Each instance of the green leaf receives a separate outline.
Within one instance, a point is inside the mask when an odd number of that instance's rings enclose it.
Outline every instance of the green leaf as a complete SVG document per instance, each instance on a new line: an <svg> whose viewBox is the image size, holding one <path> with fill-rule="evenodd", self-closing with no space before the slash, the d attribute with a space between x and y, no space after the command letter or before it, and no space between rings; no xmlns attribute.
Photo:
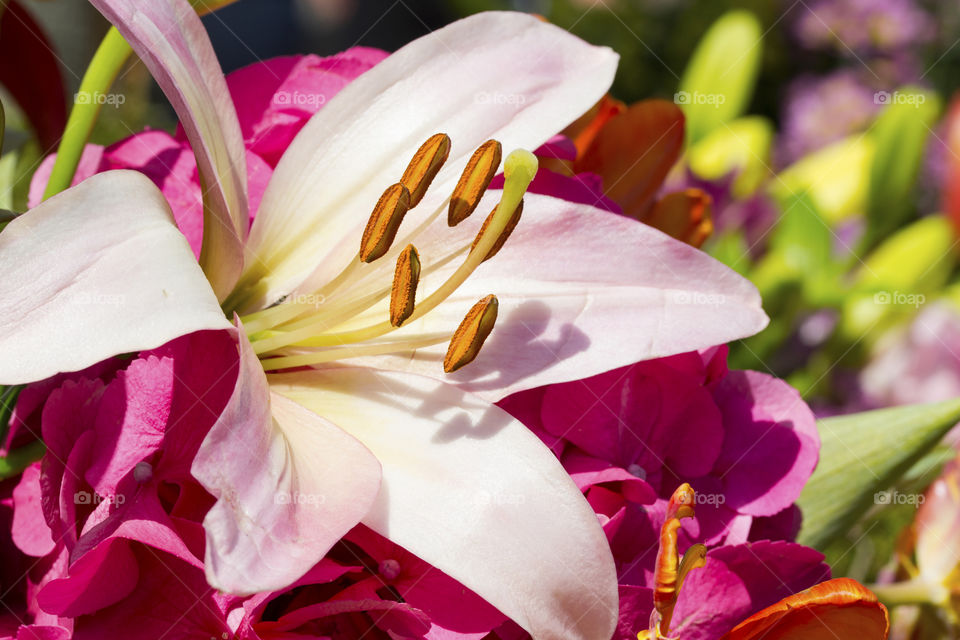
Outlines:
<svg viewBox="0 0 960 640"><path fill-rule="evenodd" d="M783 207L783 212L771 236L770 243L770 251L783 253L787 264L800 273L808 273L819 270L832 261L831 250L833 243L833 235L829 227L820 215L811 198L804 193L787 197Z"/></svg>
<svg viewBox="0 0 960 640"><path fill-rule="evenodd" d="M9 429L9 424L20 390L24 387L18 386L0 387L0 443L4 442Z"/></svg>
<svg viewBox="0 0 960 640"><path fill-rule="evenodd" d="M89 138L104 102L90 97L105 95L109 90L119 72L133 51L115 27L111 27L102 41L83 77L72 109L70 113L64 133L59 145L55 162L44 193L45 199L62 191L70 186L77 169L84 148Z"/></svg>
<svg viewBox="0 0 960 640"><path fill-rule="evenodd" d="M835 223L854 215L861 214L865 205L868 188L869 172L874 153L873 139L868 136L857 136L842 140L806 156L781 172L771 184L771 195L782 201L796 193L808 193L818 209L827 221Z"/></svg>
<svg viewBox="0 0 960 640"><path fill-rule="evenodd" d="M874 289L883 288L915 293L937 291L946 283L956 261L952 250L955 240L953 228L944 215L932 215L915 222L891 235L867 257L856 276L856 284L861 287Z"/></svg>
<svg viewBox="0 0 960 640"><path fill-rule="evenodd" d="M689 150L687 158L691 170L700 177L709 180L719 180L731 173L736 172L732 187L734 197L746 198L755 192L769 175L770 151L774 132L772 123L764 117L751 116L737 119L711 132Z"/></svg>
<svg viewBox="0 0 960 640"><path fill-rule="evenodd" d="M939 99L936 94L916 89L906 88L890 94L878 92L878 96L882 94L891 102L880 115L874 125L872 133L876 146L876 151L870 171L870 178L866 212L867 224L864 240L865 246L871 246L903 224L913 213L912 191L923 160L923 154L927 139L940 111Z"/></svg>
<svg viewBox="0 0 960 640"><path fill-rule="evenodd" d="M5 457L0 457L0 480L2 480L19 475L27 467L34 462L40 460L46 451L45 446L42 441L36 441L28 445L16 449L12 451Z"/></svg>
<svg viewBox="0 0 960 640"><path fill-rule="evenodd" d="M956 258L952 248L955 241L951 225L943 216L933 215L922 219L898 231L887 239L868 256L854 277L854 289L844 302L840 331L849 341L863 341L867 347L888 328L911 317L944 287L956 263Z"/></svg>
<svg viewBox="0 0 960 640"><path fill-rule="evenodd" d="M818 467L804 489L798 501L803 513L803 525L797 540L801 543L823 551L833 540L844 533L858 518L877 503L876 495L897 481L921 458L936 446L940 440L960 419L960 398L941 403L899 407L824 419L817 422L822 442Z"/></svg>
<svg viewBox="0 0 960 640"><path fill-rule="evenodd" d="M684 111L687 119L687 139L692 144L721 125L741 115L745 110L753 94L762 53L761 24L751 12L736 9L721 16L709 29L697 46L683 75L675 99Z"/></svg>

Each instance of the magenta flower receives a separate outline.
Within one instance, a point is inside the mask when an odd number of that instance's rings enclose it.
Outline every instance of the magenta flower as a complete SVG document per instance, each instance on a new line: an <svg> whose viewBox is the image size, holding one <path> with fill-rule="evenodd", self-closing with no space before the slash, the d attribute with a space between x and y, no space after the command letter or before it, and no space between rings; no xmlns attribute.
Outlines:
<svg viewBox="0 0 960 640"><path fill-rule="evenodd" d="M181 118L205 190L200 269L155 184L132 172L100 173L10 223L0 238L1 295L12 302L0 311L0 383L28 382L87 367L120 353L147 350L200 330L219 330L235 349L231 394L197 450L189 471L217 500L204 516L204 571L211 586L242 595L286 588L360 521L460 581L530 631L545 637L603 637L613 629L616 594L613 561L594 514L556 460L524 427L490 403L511 392L591 375L642 359L696 348L750 334L766 323L754 288L740 277L696 251L642 225L592 208L532 194L524 198L524 219L494 260L484 261L517 207L536 169L526 151L507 157L504 190L487 192L480 206L502 205L486 231L429 225L442 209L471 151L489 137L513 147L536 149L603 95L615 70L616 56L528 16L484 13L441 29L383 60L332 98L299 130L277 163L258 205L244 135L260 139L258 129L242 127L202 25L186 2L96 1L154 73ZM369 213L381 193L410 191L399 179L421 141L440 130L449 135L449 154L413 216L420 222L381 259L368 264L355 253ZM500 295L500 317L491 340L469 368L448 374L440 366L448 342L471 303L493 291ZM427 257L420 286L425 291L407 322L391 323L393 260L410 241ZM94 463L82 478L98 491L120 490L131 478L128 464L149 449L150 438L140 432L130 442L115 434L118 459ZM84 581L99 561L92 550L71 564L68 580ZM95 548L111 559L126 521ZM102 508L90 529L108 536L110 508ZM525 96L523 101L480 100L485 91ZM721 295L724 304L703 306L690 301L705 295ZM450 352L473 344L460 335ZM261 112L279 118L284 108Z"/></svg>
<svg viewBox="0 0 960 640"><path fill-rule="evenodd" d="M623 562L634 562L633 553L653 547L667 501L681 482L689 482L698 493L698 525L692 534L706 543L738 544L756 537L757 532L779 531L778 537L791 538L799 527L799 514L792 505L816 465L819 442L813 415L795 390L780 380L759 372L727 370L725 346L720 348L647 361L578 381L549 386L509 396L499 404L534 429L557 454L598 513L602 514L617 557Z"/></svg>

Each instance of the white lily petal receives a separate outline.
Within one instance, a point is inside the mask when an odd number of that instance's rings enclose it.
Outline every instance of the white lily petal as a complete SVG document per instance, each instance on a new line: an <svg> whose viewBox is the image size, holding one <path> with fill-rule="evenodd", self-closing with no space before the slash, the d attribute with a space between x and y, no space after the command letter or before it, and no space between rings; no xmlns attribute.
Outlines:
<svg viewBox="0 0 960 640"><path fill-rule="evenodd" d="M442 363L447 343L391 355L355 359L357 364L435 376L493 401L523 389L584 378L631 363L717 345L754 334L767 324L758 292L750 282L706 254L634 220L594 208L535 194L527 194L521 221L500 252L485 263L442 305L384 339L415 338L419 335L451 335L473 303L492 292L500 299L497 323L476 360L453 374L443 374ZM480 221L471 228L436 228L416 239L424 269L455 246L468 244ZM462 257L425 277L418 287L418 300L422 300L461 263ZM361 296L374 286L389 286L393 265L384 264L350 292ZM388 318L386 299L339 329L369 325ZM490 192L481 206L485 215L497 200L498 193Z"/></svg>
<svg viewBox="0 0 960 640"><path fill-rule="evenodd" d="M219 299L224 299L236 282L242 267L242 244L249 223L244 144L238 118L221 69L208 36L198 15L187 0L152 0L148 2L133 0L91 0L92 4L118 29L150 71L177 113L195 154L204 194L205 215L201 264Z"/></svg>
<svg viewBox="0 0 960 640"><path fill-rule="evenodd" d="M203 519L206 533L205 566L208 583L223 591L242 595L284 588L302 576L367 513L379 490L380 468L378 461L363 445L328 420L281 396L270 394L262 369L241 327L239 334L240 366L235 389L227 405L204 440L190 471L218 500Z"/></svg>
<svg viewBox="0 0 960 640"><path fill-rule="evenodd" d="M328 370L269 376L271 389L330 419L366 445L380 460L383 470L381 493L363 523L454 577L539 638L609 640L617 620L617 578L609 546L594 513L554 455L530 431L499 408L471 394L429 378L357 368L334 368Z"/></svg>
<svg viewBox="0 0 960 640"><path fill-rule="evenodd" d="M169 208L160 191L142 174L131 171L113 171L99 174L51 198L8 224L0 237L0 385L37 381L61 372L80 370L114 355L156 347L176 337L195 331L230 327L184 236L178 231Z"/></svg>
<svg viewBox="0 0 960 640"><path fill-rule="evenodd" d="M435 31L407 45L347 86L310 120L285 153L270 182L250 234L238 303L249 311L290 292L320 265L310 281L322 284L356 255L363 227L384 188L398 181L417 147L435 132L445 132L453 139L449 159L416 211L420 216L433 210L448 197L473 150L490 137L502 141L505 152L518 147L535 148L590 108L610 86L618 58L611 50L589 45L560 28L524 14L492 12L475 15Z"/></svg>

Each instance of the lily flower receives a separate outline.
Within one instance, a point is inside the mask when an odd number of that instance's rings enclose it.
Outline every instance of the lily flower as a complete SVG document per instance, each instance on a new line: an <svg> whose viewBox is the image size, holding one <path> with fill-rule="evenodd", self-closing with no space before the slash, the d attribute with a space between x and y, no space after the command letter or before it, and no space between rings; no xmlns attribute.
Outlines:
<svg viewBox="0 0 960 640"><path fill-rule="evenodd" d="M500 149L535 149L601 98L612 80L618 56L527 15L484 13L452 24L400 49L338 93L302 129L282 156L250 226L243 143L233 104L207 35L187 0L94 0L142 59L172 102L193 148L205 194L203 242L199 266L160 192L142 175L123 171L98 174L17 218L0 234L0 384L23 383L86 367L116 354L154 348L184 334L213 328L233 332L240 360L234 392L200 447L191 472L218 500L204 518L206 579L219 590L242 594L278 589L295 581L359 521L466 585L538 638L609 638L617 621L617 585L613 560L596 516L557 460L535 435L491 402L522 389L577 379L643 359L696 349L750 335L767 323L755 288L707 256L631 219L525 191L537 168L528 151L508 155L501 192L486 189L500 163ZM462 219L477 208L492 212L483 225ZM446 210L451 228L435 222Z"/></svg>

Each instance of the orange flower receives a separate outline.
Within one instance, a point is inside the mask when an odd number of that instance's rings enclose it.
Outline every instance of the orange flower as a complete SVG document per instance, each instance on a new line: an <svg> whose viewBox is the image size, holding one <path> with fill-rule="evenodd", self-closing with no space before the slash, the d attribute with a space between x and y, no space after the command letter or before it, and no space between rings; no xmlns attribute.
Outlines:
<svg viewBox="0 0 960 640"><path fill-rule="evenodd" d="M712 198L701 190L693 189L668 194L657 201L656 196L669 172L680 156L684 141L684 115L674 103L659 99L641 101L629 106L606 96L589 112L572 124L564 133L572 139L577 149L577 158L568 169L574 173L591 172L601 176L605 195L620 206L624 215L637 219L691 245L699 247L712 232Z"/></svg>

